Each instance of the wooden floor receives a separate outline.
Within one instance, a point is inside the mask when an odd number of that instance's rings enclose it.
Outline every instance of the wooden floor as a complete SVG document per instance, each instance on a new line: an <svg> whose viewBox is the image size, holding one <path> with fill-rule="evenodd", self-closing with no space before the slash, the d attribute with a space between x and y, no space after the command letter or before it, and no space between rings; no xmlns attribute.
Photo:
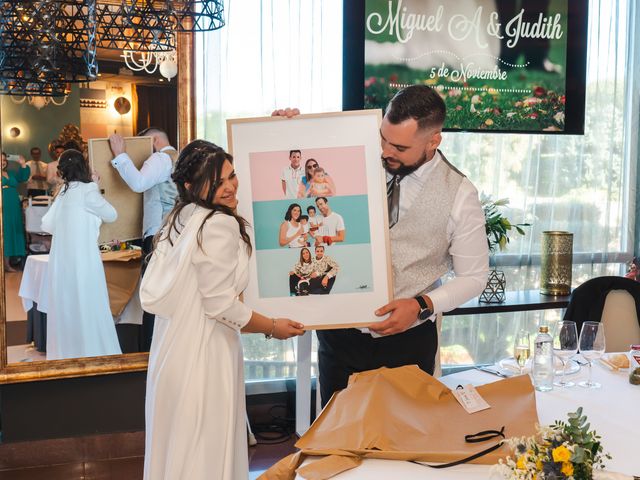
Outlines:
<svg viewBox="0 0 640 480"><path fill-rule="evenodd" d="M143 471L144 432L126 433L25 442L0 444L0 480L141 480ZM270 445L260 445L249 448L250 474L249 479L254 480L264 471L280 459L294 451L295 437L282 443Z"/></svg>

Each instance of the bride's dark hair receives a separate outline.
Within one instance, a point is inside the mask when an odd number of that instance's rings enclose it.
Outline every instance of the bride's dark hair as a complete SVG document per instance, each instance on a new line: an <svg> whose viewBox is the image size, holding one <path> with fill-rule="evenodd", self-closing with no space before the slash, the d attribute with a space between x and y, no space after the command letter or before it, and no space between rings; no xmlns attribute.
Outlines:
<svg viewBox="0 0 640 480"><path fill-rule="evenodd" d="M67 149L60 155L57 168L60 176L64 182L64 189L60 192L62 193L66 192L69 187L70 182L76 181L84 183L88 183L92 181L91 171L88 163L81 152L75 149Z"/></svg>
<svg viewBox="0 0 640 480"><path fill-rule="evenodd" d="M167 217L164 227L156 240L164 233L171 242L171 229L179 234L178 223L179 214L188 204L196 204L211 211L205 218L198 232L198 243L201 247L202 232L205 222L217 212L221 212L235 218L238 223L240 234L250 254L252 248L249 236L246 231L248 223L232 209L224 205L214 203L215 194L218 187L222 169L225 159L233 164L233 157L218 146L205 140L193 140L179 154L172 177L177 187L178 195L175 206ZM202 192L207 192L202 199Z"/></svg>

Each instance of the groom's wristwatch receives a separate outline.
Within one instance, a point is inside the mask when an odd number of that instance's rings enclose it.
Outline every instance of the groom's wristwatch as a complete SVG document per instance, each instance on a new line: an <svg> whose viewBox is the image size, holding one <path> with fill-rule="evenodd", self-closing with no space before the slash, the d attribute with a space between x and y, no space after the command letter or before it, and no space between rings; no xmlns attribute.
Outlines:
<svg viewBox="0 0 640 480"><path fill-rule="evenodd" d="M429 318L434 312L433 311L428 305L426 301L423 296L419 295L413 298L418 302L418 303L420 307L420 311L417 317L421 320L425 320Z"/></svg>

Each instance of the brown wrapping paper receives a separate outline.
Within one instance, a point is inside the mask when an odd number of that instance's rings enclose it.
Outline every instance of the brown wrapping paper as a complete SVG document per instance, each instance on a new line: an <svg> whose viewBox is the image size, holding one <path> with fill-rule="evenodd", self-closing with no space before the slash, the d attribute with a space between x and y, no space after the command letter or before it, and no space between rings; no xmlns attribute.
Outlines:
<svg viewBox="0 0 640 480"><path fill-rule="evenodd" d="M499 438L480 443L466 443L464 436L486 430L500 430L504 425L507 438L535 435L535 426L538 421L534 390L528 375L514 377L478 387L478 391L492 408L469 415L456 400L449 388L414 365L391 369L383 368L351 375L348 388L335 394L312 426L295 445L302 450L294 457L287 457L259 477L264 480L282 480L295 478L295 473L288 469L301 465L305 455L324 455L447 463L462 459L496 444ZM343 465L329 459L315 471L314 463L304 466L305 478L317 480L331 478ZM472 461L472 463L493 464L510 453L504 445L487 455Z"/></svg>
<svg viewBox="0 0 640 480"><path fill-rule="evenodd" d="M126 250L120 251L101 253L103 263L109 296L110 308L112 315L117 316L121 315L125 307L135 292L139 281L141 268L141 251L137 250Z"/></svg>

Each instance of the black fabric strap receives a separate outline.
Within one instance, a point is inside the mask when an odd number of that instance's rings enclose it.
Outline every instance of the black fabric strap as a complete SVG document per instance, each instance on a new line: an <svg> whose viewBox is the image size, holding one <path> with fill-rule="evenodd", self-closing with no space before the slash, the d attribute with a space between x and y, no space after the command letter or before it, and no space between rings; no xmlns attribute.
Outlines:
<svg viewBox="0 0 640 480"><path fill-rule="evenodd" d="M447 468L470 462L475 459L479 458L499 448L504 444L502 440L496 444L486 449L476 453L470 456L450 463L434 465L413 460L408 461L419 465L437 469ZM498 437L505 438L504 432L505 428L504 426L499 430L487 430L464 436L467 443L476 443L486 441Z"/></svg>

